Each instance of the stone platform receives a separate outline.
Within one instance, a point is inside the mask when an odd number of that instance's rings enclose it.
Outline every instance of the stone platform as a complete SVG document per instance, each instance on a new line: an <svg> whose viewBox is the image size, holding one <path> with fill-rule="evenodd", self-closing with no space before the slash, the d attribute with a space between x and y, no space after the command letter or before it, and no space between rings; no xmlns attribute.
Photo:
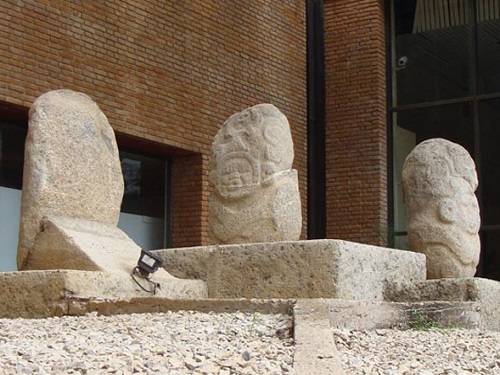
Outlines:
<svg viewBox="0 0 500 375"><path fill-rule="evenodd" d="M306 241L277 242L231 245L220 245L159 250L154 252L162 258L165 269L175 277L207 280L209 298L336 298L352 300L383 300L387 289L397 285L412 284L426 280L425 256L421 254L338 240L310 240Z"/></svg>
<svg viewBox="0 0 500 375"><path fill-rule="evenodd" d="M136 297L148 297L152 295L140 289L129 276L102 272L67 270L49 270L45 271L25 271L0 273L0 318L34 318L52 316L59 316L68 314L69 307L68 302L69 298L86 299L130 299ZM206 285L204 281L194 280L182 280L172 277L170 282L162 284L155 298L184 299L202 299L207 297Z"/></svg>
<svg viewBox="0 0 500 375"><path fill-rule="evenodd" d="M477 304L480 317L481 327L494 330L500 331L500 282L492 280L479 278L461 278L457 279L449 278L447 279L438 279L422 281L415 284L388 289L386 293L386 299L391 301L400 302L416 302L437 301L460 302L468 302Z"/></svg>

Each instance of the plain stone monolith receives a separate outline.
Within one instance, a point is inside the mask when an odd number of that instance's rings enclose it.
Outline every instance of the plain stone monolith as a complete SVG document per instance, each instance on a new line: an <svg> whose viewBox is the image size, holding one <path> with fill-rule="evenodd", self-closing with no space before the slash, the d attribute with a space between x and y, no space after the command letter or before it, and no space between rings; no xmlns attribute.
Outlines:
<svg viewBox="0 0 500 375"><path fill-rule="evenodd" d="M424 253L427 258L427 275L428 279L471 277L475 274L480 254L480 239L478 234L480 226L480 218L478 202L474 193L478 185L477 173L473 159L462 146L443 139L431 139L418 144L407 157L403 169L403 183L404 197L408 210L408 239L411 250Z"/></svg>
<svg viewBox="0 0 500 375"><path fill-rule="evenodd" d="M106 117L93 100L85 94L68 90L54 90L46 93L37 98L30 109L28 133L25 148L21 219L18 252L18 267L21 271L25 267L28 254L33 248L35 238L40 230L43 217L58 216L76 218L114 225L118 222L119 215L124 186L117 146L114 133Z"/></svg>
<svg viewBox="0 0 500 375"><path fill-rule="evenodd" d="M209 232L212 243L225 244L296 240L300 238L302 220L297 171L292 168L294 154L292 138L287 118L273 104L259 104L244 110L229 117L217 134L212 146L212 156L209 168L210 181L213 186L209 199Z"/></svg>

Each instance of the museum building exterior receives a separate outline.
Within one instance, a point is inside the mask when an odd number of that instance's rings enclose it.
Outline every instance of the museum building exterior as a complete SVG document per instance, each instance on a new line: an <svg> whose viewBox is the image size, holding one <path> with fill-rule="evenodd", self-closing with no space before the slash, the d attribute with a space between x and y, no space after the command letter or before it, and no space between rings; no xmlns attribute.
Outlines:
<svg viewBox="0 0 500 375"><path fill-rule="evenodd" d="M500 0L360 0L330 0L170 1L158 0L60 1L4 0L0 4L0 270L15 270L23 158L29 108L35 98L48 90L66 88L87 93L98 103L116 132L125 184L119 226L144 248L181 247L208 243L208 165L212 140L228 116L257 103L272 103L288 117L295 149L294 169L298 171L302 205L302 238L335 238L399 248L406 248L406 217L401 190L401 170L406 155L422 140L439 137L461 144L468 150L477 165L479 180L478 198L481 209L482 258L477 275L500 279L500 161L496 146L500 139Z"/></svg>

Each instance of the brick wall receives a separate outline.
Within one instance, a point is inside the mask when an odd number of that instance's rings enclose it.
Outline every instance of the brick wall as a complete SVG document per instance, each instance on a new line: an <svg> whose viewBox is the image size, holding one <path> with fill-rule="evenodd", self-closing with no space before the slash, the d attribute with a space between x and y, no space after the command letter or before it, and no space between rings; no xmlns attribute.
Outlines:
<svg viewBox="0 0 500 375"><path fill-rule="evenodd" d="M201 0L179 1L153 0L62 1L50 0L1 0L0 5L0 101L28 107L37 96L46 91L63 87L85 92L94 98L108 117L112 126L117 132L180 150L191 155L174 158L172 164L173 201L172 224L174 245L194 245L206 242L206 200L207 196L206 163L212 138L226 117L248 106L263 102L273 103L287 115L291 124L296 153L295 166L299 171L304 208L303 217L306 222L306 60L305 7L304 0L252 0L237 2L230 0Z"/></svg>
<svg viewBox="0 0 500 375"><path fill-rule="evenodd" d="M325 64L326 86L326 146L327 234L328 238L337 238L373 244L385 245L387 241L387 164L385 50L384 8L382 0L325 0Z"/></svg>
<svg viewBox="0 0 500 375"><path fill-rule="evenodd" d="M172 189L170 199L172 217L176 219L171 224L171 242L180 247L191 246L206 242L203 236L207 231L205 218L207 213L207 208L205 203L200 206L201 214L193 214L192 206L192 202L205 202L208 195L207 187L208 183L206 176L202 171L207 168L208 158L200 154L195 154L175 158L171 164L170 168L172 179L175 179L176 183L172 185Z"/></svg>

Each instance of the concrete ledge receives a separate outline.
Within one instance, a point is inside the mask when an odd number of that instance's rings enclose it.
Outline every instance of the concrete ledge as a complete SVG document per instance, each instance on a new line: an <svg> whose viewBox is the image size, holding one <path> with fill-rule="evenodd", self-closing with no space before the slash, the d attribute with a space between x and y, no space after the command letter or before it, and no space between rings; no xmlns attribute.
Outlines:
<svg viewBox="0 0 500 375"><path fill-rule="evenodd" d="M34 318L64 315L68 313L67 297L89 298L128 299L135 297L151 296L139 288L129 276L101 272L68 270L50 270L46 271L25 271L0 273L0 318ZM205 282L198 280L180 280L172 277L172 282L162 286L160 297L175 299L198 299L207 297Z"/></svg>
<svg viewBox="0 0 500 375"><path fill-rule="evenodd" d="M162 258L166 270L177 277L188 278L198 277L207 280L209 297L214 298L329 298L383 300L386 289L389 285L396 284L413 283L425 280L425 256L421 254L384 248L338 240L314 240L230 245L157 250L156 254Z"/></svg>
<svg viewBox="0 0 500 375"><path fill-rule="evenodd" d="M479 306L481 318L481 328L483 328L500 331L500 282L492 280L479 278L465 278L457 279L449 278L447 279L440 279L428 280L411 285L399 286L387 289L386 294L386 299L393 301L436 301L475 302Z"/></svg>
<svg viewBox="0 0 500 375"><path fill-rule="evenodd" d="M451 302L443 301L404 303L400 302L365 301L325 300L324 303L333 328L362 330L381 329L406 329L431 324L437 327L443 327L471 329L481 328L482 324L479 304L475 302Z"/></svg>
<svg viewBox="0 0 500 375"><path fill-rule="evenodd" d="M211 299L189 300L178 300L155 297L139 297L128 299L91 299L70 297L66 299L68 305L67 315L82 315L93 312L96 312L101 315L107 315L141 313L158 313L170 311L180 311L187 310L201 312L209 312L222 313L241 312L252 313L256 312L266 314L281 314L290 315L296 300L281 300L243 299Z"/></svg>

